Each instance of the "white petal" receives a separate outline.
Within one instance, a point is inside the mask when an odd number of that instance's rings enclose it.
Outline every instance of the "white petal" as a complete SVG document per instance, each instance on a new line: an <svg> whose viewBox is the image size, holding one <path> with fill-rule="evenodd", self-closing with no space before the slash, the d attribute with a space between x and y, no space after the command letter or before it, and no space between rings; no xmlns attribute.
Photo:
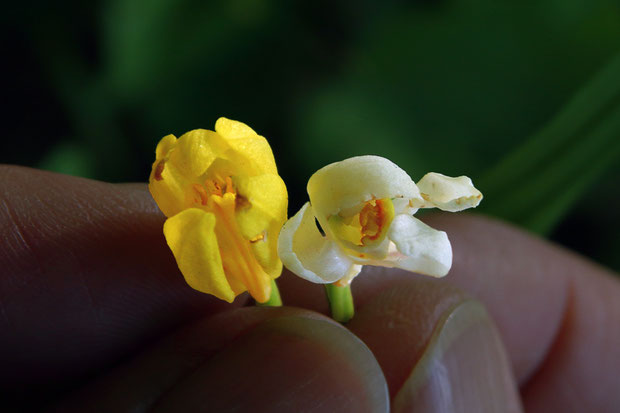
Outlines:
<svg viewBox="0 0 620 413"><path fill-rule="evenodd" d="M442 231L438 231L428 226L421 221L408 215L403 214L395 217L390 228L388 236L393 242L396 248L387 256L392 266L419 273L436 277L441 277L447 274L452 264L452 249L446 233Z"/></svg>
<svg viewBox="0 0 620 413"><path fill-rule="evenodd" d="M344 277L350 276L354 265L350 258L345 254L335 242L321 235L316 225L313 209L308 202L298 212L285 223L280 233L278 241L278 253L284 265L291 271L302 278L315 283L332 283Z"/></svg>
<svg viewBox="0 0 620 413"><path fill-rule="evenodd" d="M350 267L350 268L348 273L342 278L338 281L338 285L342 286L350 284L353 279L360 273L362 269L362 265L355 264Z"/></svg>
<svg viewBox="0 0 620 413"><path fill-rule="evenodd" d="M368 155L351 158L325 166L310 177L307 188L311 203L322 226L326 227L326 219L330 216L347 209L356 207L363 203L372 199L395 198L415 199L422 202L423 200L416 185L406 172L390 161L381 157Z"/></svg>
<svg viewBox="0 0 620 413"><path fill-rule="evenodd" d="M388 254L390 241L387 235L384 240L379 244L364 246L359 246L346 242L339 241L339 244L345 251L355 262L376 261L382 261Z"/></svg>
<svg viewBox="0 0 620 413"><path fill-rule="evenodd" d="M476 189L469 177L463 176L453 178L437 173L432 172L425 175L417 184L422 196L426 200L420 207L436 207L446 211L455 212L477 206L480 202L482 198L481 192Z"/></svg>
<svg viewBox="0 0 620 413"><path fill-rule="evenodd" d="M409 199L405 198L393 198L392 201L394 207L395 215L404 214L413 215L420 209L415 205L420 203L420 199L416 199L413 201Z"/></svg>

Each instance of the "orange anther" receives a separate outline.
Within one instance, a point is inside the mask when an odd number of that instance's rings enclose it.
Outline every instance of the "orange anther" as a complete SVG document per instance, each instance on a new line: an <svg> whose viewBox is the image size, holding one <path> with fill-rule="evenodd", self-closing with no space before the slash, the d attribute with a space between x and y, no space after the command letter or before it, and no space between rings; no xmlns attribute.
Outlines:
<svg viewBox="0 0 620 413"><path fill-rule="evenodd" d="M162 175L165 165L165 160L161 160L156 166L154 173L154 178L156 181L160 181L163 179Z"/></svg>
<svg viewBox="0 0 620 413"><path fill-rule="evenodd" d="M249 240L251 244L252 243L255 243L259 241L261 241L265 239L265 234L264 232L256 236Z"/></svg>
<svg viewBox="0 0 620 413"><path fill-rule="evenodd" d="M362 244L366 240L376 240L381 236L383 228L388 222L389 218L386 213L384 201L380 199L367 202L360 213L359 218L359 222L361 226L362 240Z"/></svg>
<svg viewBox="0 0 620 413"><path fill-rule="evenodd" d="M204 187L198 184L194 184L193 187L194 190L198 195L200 199L200 203L203 205L207 205L208 201L208 195Z"/></svg>
<svg viewBox="0 0 620 413"><path fill-rule="evenodd" d="M227 176L225 180L226 184L226 193L235 193L232 180L230 176Z"/></svg>
<svg viewBox="0 0 620 413"><path fill-rule="evenodd" d="M221 197L222 196L222 192L220 184L215 180L209 179L208 178L205 182L204 186L205 186L210 195L217 195Z"/></svg>

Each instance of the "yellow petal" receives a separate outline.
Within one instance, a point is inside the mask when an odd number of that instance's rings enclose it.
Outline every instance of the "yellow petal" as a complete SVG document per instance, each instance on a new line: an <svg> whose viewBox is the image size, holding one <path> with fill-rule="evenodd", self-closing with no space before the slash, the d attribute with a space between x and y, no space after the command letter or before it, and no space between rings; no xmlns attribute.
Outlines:
<svg viewBox="0 0 620 413"><path fill-rule="evenodd" d="M168 156L172 148L176 147L177 140L175 136L170 134L161 139L156 148L156 159L158 160L163 159Z"/></svg>
<svg viewBox="0 0 620 413"><path fill-rule="evenodd" d="M199 291L211 294L225 301L231 302L235 299L235 294L225 276L215 231L216 220L213 214L194 208L190 208L166 220L164 227L164 233L167 242L174 255L178 265L188 284L193 288Z"/></svg>
<svg viewBox="0 0 620 413"><path fill-rule="evenodd" d="M286 187L282 179L277 175L267 175L234 177L234 183L236 187L237 197L237 220L243 234L249 239L258 235L264 230L265 224L271 221L279 222L281 226L286 219L288 199Z"/></svg>
<svg viewBox="0 0 620 413"><path fill-rule="evenodd" d="M187 201L189 192L195 183L201 183L201 175L206 171L216 158L218 154L228 149L222 138L214 132L198 129L185 134L178 139L171 135L164 137L157 146L156 153L156 160L153 165L149 183L149 188L153 197L164 214L168 217L174 216L190 205Z"/></svg>
<svg viewBox="0 0 620 413"><path fill-rule="evenodd" d="M169 163L174 164L186 177L196 179L205 173L205 172L217 157L228 149L227 145L221 137L216 133L212 131L201 129L197 129L186 133L179 138L175 149L170 155Z"/></svg>
<svg viewBox="0 0 620 413"><path fill-rule="evenodd" d="M328 165L318 171L310 178L307 188L311 203L315 211L317 218L324 229L329 232L329 226L327 220L331 215L336 215L342 210L354 208L372 199L391 198L401 198L422 200L417 187L408 174L392 162L384 158L370 155L351 158Z"/></svg>
<svg viewBox="0 0 620 413"><path fill-rule="evenodd" d="M177 139L172 135L166 135L158 144L156 150L156 159L152 166L149 182L149 189L154 199L164 214L168 217L174 216L184 208L184 204L186 187L191 184L183 172L174 164L169 162L169 158L172 152L176 151Z"/></svg>
<svg viewBox="0 0 620 413"><path fill-rule="evenodd" d="M281 272L282 266L277 254L277 241L280 230L286 220L288 199L285 183L278 175L265 174L257 176L245 177L235 177L237 196L236 218L242 235L249 240L253 240L251 247L259 263L272 278L279 276Z"/></svg>
<svg viewBox="0 0 620 413"><path fill-rule="evenodd" d="M220 117L216 122L215 127L215 131L228 141L238 139L246 139L253 136L257 135L253 129L247 125L241 122L228 119L224 117Z"/></svg>
<svg viewBox="0 0 620 413"><path fill-rule="evenodd" d="M168 217L174 216L183 210L185 196L184 185L174 178L174 174L171 173L171 168L164 168L164 172L160 175L164 178L161 180L154 180L152 177L149 182L149 190L153 198L162 212ZM153 165L153 169L158 168L157 163Z"/></svg>
<svg viewBox="0 0 620 413"><path fill-rule="evenodd" d="M339 215L333 215L328 218L328 224L332 235L333 233L334 238L346 245L362 245L362 237L361 226L356 218L358 218L358 214L352 217L344 218Z"/></svg>
<svg viewBox="0 0 620 413"><path fill-rule="evenodd" d="M437 173L432 172L425 175L418 183L418 187L425 201L420 206L425 208L436 207L445 211L455 212L474 207L478 205L482 199L482 194L474 187L470 178L466 176L454 177L450 177Z"/></svg>
<svg viewBox="0 0 620 413"><path fill-rule="evenodd" d="M218 119L215 125L215 130L226 142L233 153L226 156L232 160L233 155L237 154L243 158L236 161L249 175L270 174L277 174L277 170L273 154L270 146L265 138L257 134L250 127L243 123L235 121L223 117Z"/></svg>
<svg viewBox="0 0 620 413"><path fill-rule="evenodd" d="M280 232L278 243L278 253L285 266L294 273L302 278L315 283L332 283L344 278L350 279L360 271L361 267L355 265L351 260L340 248L337 243L322 236L316 225L312 207L307 202L293 217L289 219Z"/></svg>

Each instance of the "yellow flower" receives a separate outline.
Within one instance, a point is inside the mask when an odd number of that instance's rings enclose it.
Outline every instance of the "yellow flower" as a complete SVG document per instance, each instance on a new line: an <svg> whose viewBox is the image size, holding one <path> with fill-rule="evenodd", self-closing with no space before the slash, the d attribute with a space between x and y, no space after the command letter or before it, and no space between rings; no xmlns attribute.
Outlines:
<svg viewBox="0 0 620 413"><path fill-rule="evenodd" d="M420 208L436 207L440 209L453 212L477 206L483 195L475 188L468 177L451 178L437 173L428 173L416 185L406 172L387 159L375 156L360 156L331 164L319 170L310 178L307 188L310 200L283 226L279 239L278 252L285 266L299 276L315 283L335 283L339 286L348 285L364 265L395 267L432 276L440 277L446 275L452 264L452 252L449 240L445 232L435 230L412 216ZM315 220L320 224L324 234L317 227Z"/></svg>
<svg viewBox="0 0 620 413"><path fill-rule="evenodd" d="M164 235L187 282L193 288L230 302L238 295L247 290L258 303L268 301L271 291L271 280L280 276L282 264L277 255L277 237L286 217L288 199L285 185L278 174L271 148L266 140L245 124L220 117L213 131L199 129L188 132L177 139L172 134L162 138L156 149L156 157L149 180L149 190L161 210L168 218L164 225Z"/></svg>

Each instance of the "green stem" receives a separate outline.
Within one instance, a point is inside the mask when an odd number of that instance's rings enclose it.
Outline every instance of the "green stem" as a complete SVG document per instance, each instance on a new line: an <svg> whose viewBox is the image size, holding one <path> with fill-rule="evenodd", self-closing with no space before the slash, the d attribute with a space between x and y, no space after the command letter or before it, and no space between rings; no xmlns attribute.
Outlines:
<svg viewBox="0 0 620 413"><path fill-rule="evenodd" d="M353 297L352 297L350 285L347 285L343 287L336 286L335 284L326 284L325 288L332 316L333 319L343 324L349 321L354 315L354 310Z"/></svg>
<svg viewBox="0 0 620 413"><path fill-rule="evenodd" d="M270 307L280 307L282 306L282 302L279 290L277 286L276 281L272 279L271 282L271 293L270 297L266 302L262 303L257 302L255 303L259 306Z"/></svg>

